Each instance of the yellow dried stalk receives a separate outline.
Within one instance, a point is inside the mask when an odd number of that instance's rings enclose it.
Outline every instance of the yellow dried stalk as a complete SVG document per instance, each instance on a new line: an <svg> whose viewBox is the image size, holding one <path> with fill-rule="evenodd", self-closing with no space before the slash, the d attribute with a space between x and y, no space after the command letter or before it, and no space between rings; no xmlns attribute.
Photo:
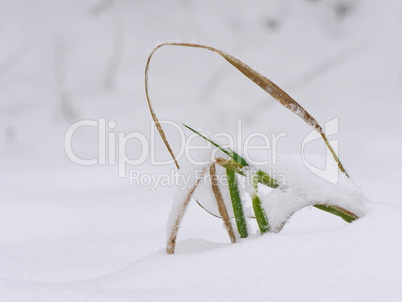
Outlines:
<svg viewBox="0 0 402 302"><path fill-rule="evenodd" d="M211 184L214 195L218 205L218 209L220 214L220 218L222 218L225 227L232 243L236 243L236 238L234 230L228 213L219 187L218 177L217 177L215 164L211 164L210 166L210 170Z"/></svg>
<svg viewBox="0 0 402 302"><path fill-rule="evenodd" d="M155 47L149 56L146 64L145 73L145 91L148 104L151 114L159 133L175 163L176 166L179 170L179 165L169 144L162 127L154 111L150 100L149 91L149 78L148 76L151 59L156 51L163 46L174 46L198 48L205 49L216 53L220 55L248 78L255 83L280 103L305 121L309 125L315 129L322 137L338 165L340 170L347 175L346 171L340 161L325 135L322 128L314 118L298 103L283 90L269 79L235 57L223 51L213 47L199 44L189 43L170 42L161 44Z"/></svg>

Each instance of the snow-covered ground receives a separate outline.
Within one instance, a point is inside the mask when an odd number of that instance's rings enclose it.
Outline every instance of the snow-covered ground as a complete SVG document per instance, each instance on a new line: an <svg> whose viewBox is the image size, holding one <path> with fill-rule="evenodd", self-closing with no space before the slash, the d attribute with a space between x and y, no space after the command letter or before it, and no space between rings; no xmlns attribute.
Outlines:
<svg viewBox="0 0 402 302"><path fill-rule="evenodd" d="M243 300L401 301L402 247L401 241L402 205L401 201L402 155L402 4L398 1L353 0L203 1L102 1L0 0L0 248L0 301L232 301ZM115 121L117 126L106 133L137 132L151 138L151 118L146 104L143 77L146 59L153 47L160 41L194 41L218 47L239 57L285 89L323 125L334 118L339 118L339 148L342 161L354 181L370 201L365 217L351 224L313 208L307 208L296 214L280 233L250 239L231 245L220 220L209 215L194 203L190 205L179 233L176 255L165 254L166 226L175 191L172 185L149 186L130 184L129 168L147 176L173 173L175 165L154 166L149 156L142 165L127 167L127 177L119 178L117 164L80 166L72 162L65 153L64 136L70 125L79 120ZM202 50L168 47L157 53L150 72L151 95L160 118L202 128L211 133L223 131L234 134L240 117L244 136L257 130L266 133L287 133L277 146L282 159L288 154L300 155L302 141L311 129L243 76L219 56ZM73 145L75 153L88 159L98 156L98 131L88 127L74 134ZM157 135L155 140L157 160L170 158ZM141 145L134 141L127 144L128 155L135 159L141 152ZM324 154L324 145L317 140L306 151ZM172 142L177 142L177 132L167 129Z"/></svg>

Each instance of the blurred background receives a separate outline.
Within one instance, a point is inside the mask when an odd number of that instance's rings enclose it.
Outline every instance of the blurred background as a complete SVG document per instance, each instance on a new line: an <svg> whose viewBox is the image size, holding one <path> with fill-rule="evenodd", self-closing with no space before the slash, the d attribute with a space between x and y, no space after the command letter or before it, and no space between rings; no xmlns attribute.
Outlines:
<svg viewBox="0 0 402 302"><path fill-rule="evenodd" d="M104 118L116 122L115 132L140 132L149 137L151 119L144 95L144 70L147 57L157 43L171 41L195 42L212 45L233 54L254 67L287 91L322 124L338 116L340 123L340 155L351 176L371 200L400 206L402 135L402 5L400 1L348 0L256 0L249 1L143 0L0 0L0 277L52 282L79 280L106 274L126 266L164 246L165 226L174 192L174 187L161 187L154 191L149 187L130 186L128 178L118 178L116 165L79 166L68 160L64 150L64 135L70 125L79 120ZM282 107L217 55L202 50L168 47L156 55L150 72L151 94L159 117L212 131L236 132L237 118L242 118L244 132L288 133L278 149L283 153L300 153L301 140L311 129ZM193 206L180 234L181 238L196 238L227 242L226 234L218 221ZM74 136L74 151L83 158L92 158L97 155L98 134L96 129L85 129ZM148 161L136 168L143 173L169 172L174 166L154 167ZM156 142L158 158L166 160L169 156L158 137ZM127 148L131 158L138 156L140 145L131 141ZM318 143L311 152L324 152L325 147ZM300 220L294 229L302 230L304 221Z"/></svg>

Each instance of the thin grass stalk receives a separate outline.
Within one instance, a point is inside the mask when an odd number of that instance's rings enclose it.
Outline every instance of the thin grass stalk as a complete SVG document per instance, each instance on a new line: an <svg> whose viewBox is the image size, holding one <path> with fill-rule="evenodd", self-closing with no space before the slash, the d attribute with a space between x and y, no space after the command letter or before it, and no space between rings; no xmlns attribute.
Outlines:
<svg viewBox="0 0 402 302"><path fill-rule="evenodd" d="M229 236L232 243L236 243L236 238L233 227L231 222L220 190L218 178L216 172L215 164L210 165L210 170L211 184L214 195L218 205L218 209L222 219L224 223L225 228L227 231Z"/></svg>
<svg viewBox="0 0 402 302"><path fill-rule="evenodd" d="M328 140L325 134L324 133L320 133L324 141L332 155L336 161L338 165L338 167L349 179L349 176L345 169L341 163L338 157Z"/></svg>
<svg viewBox="0 0 402 302"><path fill-rule="evenodd" d="M232 164L235 168L237 173L243 175L242 168L250 166L245 159L234 151L225 149L215 142L200 133L189 126L185 124L182 124L187 128L209 142L233 159L227 163L228 165ZM261 170L257 170L256 176L262 180L265 184L273 188L276 188L280 186L275 179L271 178L268 174ZM222 161L222 158L216 159ZM222 165L222 163L219 164Z"/></svg>
<svg viewBox="0 0 402 302"><path fill-rule="evenodd" d="M263 234L271 231L270 225L264 209L262 205L261 201L258 195L258 175L261 170L260 170L252 177L253 187L254 187L251 199L252 199L252 203L253 209L257 223L259 227L261 234Z"/></svg>
<svg viewBox="0 0 402 302"><path fill-rule="evenodd" d="M248 166L248 164L244 158L234 151L229 149L229 150L226 149L222 147L218 144L200 133L189 126L183 123L184 126L204 139L219 149L230 157L236 162L243 167L246 166Z"/></svg>
<svg viewBox="0 0 402 302"><path fill-rule="evenodd" d="M230 169L226 169L226 174L227 174L229 190L232 203L233 207L233 210L237 227L239 233L241 238L247 238L248 236L247 224L245 218L242 204L235 172Z"/></svg>

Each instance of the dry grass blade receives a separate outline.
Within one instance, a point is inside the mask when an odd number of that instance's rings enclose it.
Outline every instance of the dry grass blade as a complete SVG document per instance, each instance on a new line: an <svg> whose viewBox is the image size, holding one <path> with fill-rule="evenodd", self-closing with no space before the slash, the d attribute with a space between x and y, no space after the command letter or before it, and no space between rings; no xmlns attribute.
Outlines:
<svg viewBox="0 0 402 302"><path fill-rule="evenodd" d="M229 236L232 243L236 243L236 237L225 205L223 199L219 186L218 178L216 172L215 164L211 164L210 168L211 186L218 205L219 212Z"/></svg>
<svg viewBox="0 0 402 302"><path fill-rule="evenodd" d="M173 254L175 249L176 242L178 231L186 209L190 201L193 194L199 183L205 174L208 168L209 167L205 167L202 171L200 175L191 188L188 192L176 219L175 222L174 227L173 227L169 236L167 247L167 253L169 254Z"/></svg>
<svg viewBox="0 0 402 302"><path fill-rule="evenodd" d="M248 78L255 83L284 106L300 117L309 125L313 127L316 131L320 133L331 152L341 171L347 175L345 170L336 154L332 151L328 141L321 127L315 119L298 103L277 85L264 76L240 60L225 52L216 48L204 45L191 43L179 43L174 42L170 43L164 43L155 47L148 58L145 70L145 86L147 102L153 119L158 130L168 150L175 162L178 169L179 166L160 123L159 122L152 107L149 94L148 77L150 62L153 55L158 49L164 46L176 46L198 48L205 49L216 53L220 55Z"/></svg>
<svg viewBox="0 0 402 302"><path fill-rule="evenodd" d="M155 48L154 49L149 56L147 60L145 71L145 91L149 109L152 117L155 123L155 125L170 154L174 161L177 168L178 169L180 169L180 167L169 144L165 134L161 125L155 113L150 100L149 91L149 75L148 77L151 59L154 54L158 49L164 45L163 43Z"/></svg>
<svg viewBox="0 0 402 302"><path fill-rule="evenodd" d="M324 133L320 133L324 141L332 155L336 161L340 170L348 177L350 177L349 176L345 169L341 163L334 150L328 140Z"/></svg>

